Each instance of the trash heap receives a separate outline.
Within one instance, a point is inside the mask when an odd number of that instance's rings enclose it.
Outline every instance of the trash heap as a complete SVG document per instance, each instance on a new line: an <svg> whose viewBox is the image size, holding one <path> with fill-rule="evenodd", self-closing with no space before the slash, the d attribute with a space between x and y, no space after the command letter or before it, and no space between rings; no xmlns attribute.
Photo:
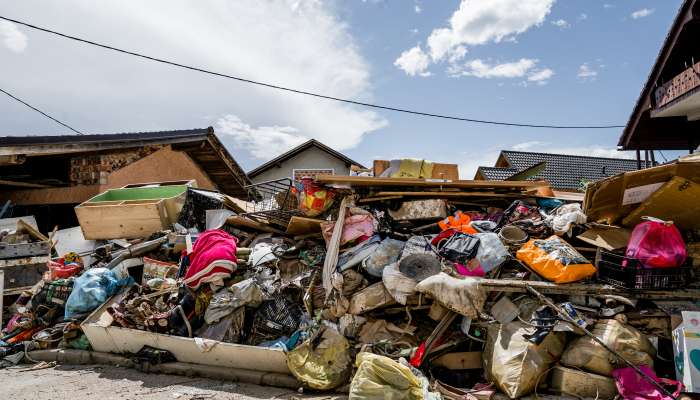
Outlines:
<svg viewBox="0 0 700 400"><path fill-rule="evenodd" d="M595 205L555 197L545 182L452 181L435 179L323 176L298 182L283 180L250 186L247 201L191 187L177 200L177 214L139 237L90 237L94 242L91 251L53 254L42 279L10 304L0 343L4 364L19 362L27 351L60 348L134 353L153 362L181 361L292 374L300 386L315 391L348 390L351 398L484 399L549 394L606 399L642 397L673 398L683 391L697 392L700 382L694 356L698 346L700 299L692 257L700 232L686 221L671 221L667 215L642 215L631 228L591 219L586 211ZM650 208L643 198L636 206Z"/></svg>

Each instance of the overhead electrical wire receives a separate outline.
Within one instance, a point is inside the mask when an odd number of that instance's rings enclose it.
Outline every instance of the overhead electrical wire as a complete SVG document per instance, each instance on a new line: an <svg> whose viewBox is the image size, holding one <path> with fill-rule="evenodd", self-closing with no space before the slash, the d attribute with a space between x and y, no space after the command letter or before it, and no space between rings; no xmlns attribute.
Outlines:
<svg viewBox="0 0 700 400"><path fill-rule="evenodd" d="M209 70L199 67L184 64L155 57L119 48L59 32L0 15L0 19L8 21L33 29L83 43L157 62L181 68L251 84L279 90L304 95L366 107L421 116L483 124L520 127L533 128L560 129L602 129L623 128L625 125L562 125L519 123L479 119L447 115L413 110L358 101L331 96L254 80Z"/></svg>
<svg viewBox="0 0 700 400"><path fill-rule="evenodd" d="M8 92L1 88L0 87L0 92L1 92L20 103L37 112L59 124L69 129L79 135L83 135L83 133L67 124L57 119L37 108Z"/></svg>

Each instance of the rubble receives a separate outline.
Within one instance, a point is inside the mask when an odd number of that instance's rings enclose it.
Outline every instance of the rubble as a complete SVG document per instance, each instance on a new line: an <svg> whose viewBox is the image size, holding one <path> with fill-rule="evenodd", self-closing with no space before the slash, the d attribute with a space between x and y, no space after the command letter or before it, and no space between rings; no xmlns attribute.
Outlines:
<svg viewBox="0 0 700 400"><path fill-rule="evenodd" d="M465 181L444 178L451 165L400 161L383 162L383 176L322 176L293 183L290 179L248 186L249 197L243 200L189 186L159 187L155 194L142 187L104 193L76 207L81 227L66 227L44 236L26 218L0 223L0 284L12 273L25 277L19 292L5 286L0 347L1 366L15 364L34 349L69 348L132 354L135 361L155 363L182 362L295 376L301 387L318 391L336 390L349 384L350 398L513 398L543 394L606 398L654 392L661 398L677 397L681 381L686 392L700 392L700 371L697 366L700 287L696 270L700 225L681 208L672 206L676 180L698 176L698 161L634 172L634 179L657 189L629 195L627 181L617 175L590 186L584 205L568 199L556 199L545 181ZM610 198L621 200L623 207L610 206ZM659 169L669 178L658 183Z"/></svg>

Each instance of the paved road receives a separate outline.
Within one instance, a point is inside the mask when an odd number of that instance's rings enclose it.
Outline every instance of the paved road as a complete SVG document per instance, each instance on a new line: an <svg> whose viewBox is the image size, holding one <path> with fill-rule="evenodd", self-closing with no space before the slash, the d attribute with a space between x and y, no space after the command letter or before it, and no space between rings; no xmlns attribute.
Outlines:
<svg viewBox="0 0 700 400"><path fill-rule="evenodd" d="M0 369L0 399L15 400L71 400L94 399L105 400L122 399L157 400L190 400L231 399L242 400L265 399L312 399L317 400L346 399L346 396L330 395L301 395L294 390L260 386L256 385L170 375L146 374L132 369L99 365L75 366L60 365L56 367L33 371L26 370L29 365Z"/></svg>

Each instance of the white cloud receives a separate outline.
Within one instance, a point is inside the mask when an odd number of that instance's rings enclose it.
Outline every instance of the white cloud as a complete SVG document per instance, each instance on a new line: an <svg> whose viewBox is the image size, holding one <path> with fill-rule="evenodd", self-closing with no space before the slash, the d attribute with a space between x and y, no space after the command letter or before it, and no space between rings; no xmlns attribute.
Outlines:
<svg viewBox="0 0 700 400"><path fill-rule="evenodd" d="M547 68L541 70L535 71L528 77L528 81L532 82L536 82L541 85L545 85L550 78L554 75L554 70Z"/></svg>
<svg viewBox="0 0 700 400"><path fill-rule="evenodd" d="M565 29L570 27L570 25L567 20L561 19L557 19L559 20L552 21L551 23L556 26L562 29Z"/></svg>
<svg viewBox="0 0 700 400"><path fill-rule="evenodd" d="M419 4L415 4L414 6L414 10L416 14L420 14L422 12L422 8L421 7Z"/></svg>
<svg viewBox="0 0 700 400"><path fill-rule="evenodd" d="M523 58L518 61L498 64L490 64L480 59L476 59L468 61L462 65L455 68L451 69L452 75L458 75L473 76L479 78L513 78L522 77L536 65L537 60Z"/></svg>
<svg viewBox="0 0 700 400"><path fill-rule="evenodd" d="M483 45L491 42L498 43L502 41L514 41L518 35L523 33L532 27L541 25L550 11L555 0L462 0L459 7L450 18L448 26L434 29L426 41L426 51L431 57L431 62L440 62L446 60L455 59L454 53L460 51L467 46Z"/></svg>
<svg viewBox="0 0 700 400"><path fill-rule="evenodd" d="M588 63L583 63L583 64L579 66L579 69L577 75L580 78L585 79L589 79L591 80L596 78L598 74L598 72L592 68L590 66Z"/></svg>
<svg viewBox="0 0 700 400"><path fill-rule="evenodd" d="M399 58L393 64L406 72L405 73L411 76L419 75L424 76L430 75L427 71L429 64L429 56L421 49L420 44L408 50L403 52Z"/></svg>
<svg viewBox="0 0 700 400"><path fill-rule="evenodd" d="M608 3L604 3L603 6L603 8L608 9L616 7L612 4Z"/></svg>
<svg viewBox="0 0 700 400"><path fill-rule="evenodd" d="M652 14L655 10L653 9L646 8L642 8L631 13L631 15L630 15L632 19L638 19L643 18Z"/></svg>
<svg viewBox="0 0 700 400"><path fill-rule="evenodd" d="M11 51L18 53L22 52L26 49L28 40L26 35L21 31L18 28L15 23L3 20L0 23L0 39L5 46Z"/></svg>
<svg viewBox="0 0 700 400"><path fill-rule="evenodd" d="M588 15L585 13L581 13L578 17L577 19L580 21L586 20L588 19Z"/></svg>
<svg viewBox="0 0 700 400"><path fill-rule="evenodd" d="M536 67L538 60L534 59L522 58L518 61L496 64L492 64L481 59L475 59L467 61L462 64L453 64L448 68L448 72L452 77L467 76L489 79L495 78L502 79L520 78L527 77L527 81L543 84L554 75L554 71L548 68L538 69Z"/></svg>
<svg viewBox="0 0 700 400"><path fill-rule="evenodd" d="M87 0L65 0L58 3L39 0L0 1L6 14L31 15L36 24L148 54L156 55L251 79L359 101L372 101L370 67L334 3L311 0L207 0L196 2L157 0L145 2L101 1L99 8ZM338 150L348 149L360 143L364 136L385 126L388 122L377 112L341 103L265 88L169 67L44 36L38 36L32 42L32 50L21 57L0 57L3 73L13 77L11 89L29 99L40 97L43 108L59 111L61 117L82 130L101 133L177 129L214 125L223 115L234 114L253 127L294 127L306 137L317 139ZM27 132L53 133L64 131L36 118L29 120L26 115L15 116L6 108L0 107L0 135ZM245 159L249 154L229 146L235 157Z"/></svg>
<svg viewBox="0 0 700 400"><path fill-rule="evenodd" d="M309 139L298 134L298 129L288 126L269 126L251 127L249 124L245 123L237 116L229 114L219 119L216 123L216 132L231 137L235 145L250 152L253 157L264 160L271 159L288 150L303 143Z"/></svg>

